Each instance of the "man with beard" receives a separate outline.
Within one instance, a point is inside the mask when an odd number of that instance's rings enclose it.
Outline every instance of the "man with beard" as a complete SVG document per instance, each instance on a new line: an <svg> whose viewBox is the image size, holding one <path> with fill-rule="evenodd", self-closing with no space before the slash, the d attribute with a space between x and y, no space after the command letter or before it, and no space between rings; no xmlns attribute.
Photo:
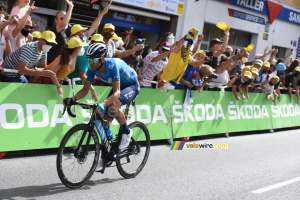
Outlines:
<svg viewBox="0 0 300 200"><path fill-rule="evenodd" d="M108 58L120 58L128 56L131 54L132 54L137 51L141 50L145 47L142 45L137 45L131 49L130 50L122 51L116 49L115 43L111 39L115 32L115 27L111 23L107 23L106 25L105 23L102 33L103 39L107 47L108 52L106 56Z"/></svg>
<svg viewBox="0 0 300 200"><path fill-rule="evenodd" d="M286 77L285 83L285 87L288 89L289 99L290 97L290 102L292 102L292 93L293 89L297 90L295 91L298 103L300 104L299 95L299 91L300 81L299 77L300 73L300 67L296 67L293 71L294 72L289 72Z"/></svg>

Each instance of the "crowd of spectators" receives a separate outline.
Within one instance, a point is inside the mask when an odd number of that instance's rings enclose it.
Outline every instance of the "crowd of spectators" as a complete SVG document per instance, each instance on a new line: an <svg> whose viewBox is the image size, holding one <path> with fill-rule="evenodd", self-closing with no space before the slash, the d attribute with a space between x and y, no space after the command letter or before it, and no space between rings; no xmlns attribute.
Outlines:
<svg viewBox="0 0 300 200"><path fill-rule="evenodd" d="M291 101L294 92L300 104L299 93L300 81L299 77L300 71L299 60L290 58L292 51L284 58L276 58L278 50L274 48L269 50L266 48L263 54L256 54L253 61L248 60L252 52L248 49L234 49L228 45L230 31L225 28L223 39L215 38L210 40L208 51L201 50L200 45L205 35L199 34L195 42L186 35L176 42L173 32L165 32L158 43L145 45L146 38L135 38L129 37L134 33L133 26L128 30L123 38L117 35L114 24L109 23L105 24L101 34L97 33L98 28L104 15L108 13L108 8L104 8L91 24L89 28L76 24L72 26L69 24L74 5L71 1L65 0L68 7L66 11L57 12L52 27L42 33L33 29L30 14L38 9L33 3L29 5L30 0L15 0L7 8L4 4L0 4L0 24L1 34L0 61L1 67L0 82L12 82L50 84L56 85L59 96L63 97L63 91L61 85L66 79L81 78L76 84L81 84L86 81L86 74L90 66L89 61L86 56L86 50L90 44L103 43L107 45L108 51L107 58L119 58L128 64L137 73L139 81L141 87L149 88L181 89L186 91L197 90L209 90L216 91L226 88L225 90L231 91L236 99L246 101L249 97L249 92L259 92L266 93L268 99L273 99L275 106L282 93L288 93ZM181 67L185 72L179 77L178 82L171 81L172 75L173 66ZM98 93L91 87L92 97L97 100ZM107 85L101 79L96 85ZM188 42L194 46L188 51ZM17 69L17 73L10 71Z"/></svg>

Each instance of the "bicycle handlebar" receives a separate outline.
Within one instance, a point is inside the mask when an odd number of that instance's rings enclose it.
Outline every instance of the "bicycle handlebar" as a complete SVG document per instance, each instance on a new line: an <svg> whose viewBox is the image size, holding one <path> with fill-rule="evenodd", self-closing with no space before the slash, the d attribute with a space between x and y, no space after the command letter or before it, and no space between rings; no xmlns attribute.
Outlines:
<svg viewBox="0 0 300 200"><path fill-rule="evenodd" d="M94 111L95 106L93 105L86 104L74 102L75 103L73 103L68 107L64 107L64 109L62 114L63 116L65 112L67 109L68 114L72 117L75 118L76 116L76 115L72 113L71 108L72 105L78 105L82 107L80 108L87 109L93 109Z"/></svg>

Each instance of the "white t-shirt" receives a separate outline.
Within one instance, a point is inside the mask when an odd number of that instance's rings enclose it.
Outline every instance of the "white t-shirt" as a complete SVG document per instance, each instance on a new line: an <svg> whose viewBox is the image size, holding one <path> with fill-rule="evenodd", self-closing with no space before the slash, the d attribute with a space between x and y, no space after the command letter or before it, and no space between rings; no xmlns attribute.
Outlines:
<svg viewBox="0 0 300 200"><path fill-rule="evenodd" d="M155 62L151 62L152 59L159 55L159 52L157 51L153 51L146 56L143 61L142 74L142 78L148 80L152 81L155 76L164 69L168 62L168 58L166 57L165 59ZM143 86L151 86L151 83L145 82L143 82Z"/></svg>
<svg viewBox="0 0 300 200"><path fill-rule="evenodd" d="M264 84L265 89L262 90L262 92L268 94L272 94L274 90L274 86L271 86L268 82L265 86Z"/></svg>

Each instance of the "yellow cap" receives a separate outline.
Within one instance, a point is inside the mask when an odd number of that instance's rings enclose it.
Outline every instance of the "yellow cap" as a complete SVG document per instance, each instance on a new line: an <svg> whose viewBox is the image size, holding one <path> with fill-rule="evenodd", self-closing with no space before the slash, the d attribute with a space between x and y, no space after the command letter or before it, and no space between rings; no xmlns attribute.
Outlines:
<svg viewBox="0 0 300 200"><path fill-rule="evenodd" d="M115 26L110 23L106 23L104 26L104 29L109 28L114 30L115 32Z"/></svg>
<svg viewBox="0 0 300 200"><path fill-rule="evenodd" d="M41 38L47 41L47 42L57 44L56 40L55 42L56 37L54 33L52 31L46 30L48 31L44 31L41 35Z"/></svg>
<svg viewBox="0 0 300 200"><path fill-rule="evenodd" d="M77 33L82 30L87 30L88 28L87 27L83 27L79 24L75 24L77 25L73 25L71 29L71 35L73 35Z"/></svg>
<svg viewBox="0 0 300 200"><path fill-rule="evenodd" d="M201 54L205 56L206 56L206 52L202 50L198 50L195 55L200 53Z"/></svg>
<svg viewBox="0 0 300 200"><path fill-rule="evenodd" d="M249 52L253 50L254 46L253 44L249 44L248 46L244 48L245 50Z"/></svg>
<svg viewBox="0 0 300 200"><path fill-rule="evenodd" d="M259 72L257 68L253 67L251 68L251 72L257 75L259 74Z"/></svg>
<svg viewBox="0 0 300 200"><path fill-rule="evenodd" d="M252 77L252 73L250 71L246 71L242 73L244 74L243 75L251 79Z"/></svg>
<svg viewBox="0 0 300 200"><path fill-rule="evenodd" d="M41 32L39 31L35 31L30 34L34 37L32 38L41 38Z"/></svg>
<svg viewBox="0 0 300 200"><path fill-rule="evenodd" d="M122 38L117 36L117 34L115 32L112 37L109 39L114 40L121 40Z"/></svg>
<svg viewBox="0 0 300 200"><path fill-rule="evenodd" d="M299 66L294 69L295 71L299 71L300 73L300 67Z"/></svg>
<svg viewBox="0 0 300 200"><path fill-rule="evenodd" d="M281 79L277 76L273 76L272 79L275 79L277 82L277 84L280 80Z"/></svg>
<svg viewBox="0 0 300 200"><path fill-rule="evenodd" d="M270 68L270 63L266 61L264 63L263 61L263 66Z"/></svg>
<svg viewBox="0 0 300 200"><path fill-rule="evenodd" d="M94 34L91 39L91 41L101 42L104 43L103 38L104 37L100 34Z"/></svg>
<svg viewBox="0 0 300 200"><path fill-rule="evenodd" d="M68 48L71 49L76 48L82 46L80 47L84 46L87 46L87 44L83 43L79 37L74 37L70 39L67 43Z"/></svg>

